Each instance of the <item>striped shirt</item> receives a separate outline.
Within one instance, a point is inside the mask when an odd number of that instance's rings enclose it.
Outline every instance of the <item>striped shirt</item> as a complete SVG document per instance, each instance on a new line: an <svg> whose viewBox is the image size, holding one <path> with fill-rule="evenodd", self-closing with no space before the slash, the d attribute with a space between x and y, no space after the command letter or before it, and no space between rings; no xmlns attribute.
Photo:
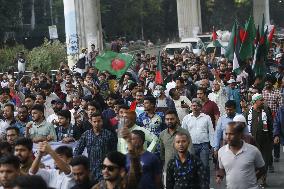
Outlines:
<svg viewBox="0 0 284 189"><path fill-rule="evenodd" d="M90 129L83 133L76 146L74 151L74 155L77 156L82 154L85 148L87 149L88 156L90 161L90 167L92 171L93 169L93 174L95 178L95 180L99 180L102 176L101 173L103 160L107 154L108 153L112 151L116 151L117 147L117 136L113 133L110 131L103 129L102 129L100 134L96 135L93 131L93 129Z"/></svg>

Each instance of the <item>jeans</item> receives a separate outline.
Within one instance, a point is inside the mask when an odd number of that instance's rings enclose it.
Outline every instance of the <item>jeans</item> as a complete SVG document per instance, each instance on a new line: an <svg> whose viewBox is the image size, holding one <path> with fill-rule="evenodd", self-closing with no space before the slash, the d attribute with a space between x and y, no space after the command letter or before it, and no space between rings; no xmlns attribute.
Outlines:
<svg viewBox="0 0 284 189"><path fill-rule="evenodd" d="M197 144L193 144L193 147L195 156L196 156L200 159L204 166L207 173L208 183L210 182L210 176L209 159L209 153L210 155L209 148L209 143L207 142L205 143Z"/></svg>

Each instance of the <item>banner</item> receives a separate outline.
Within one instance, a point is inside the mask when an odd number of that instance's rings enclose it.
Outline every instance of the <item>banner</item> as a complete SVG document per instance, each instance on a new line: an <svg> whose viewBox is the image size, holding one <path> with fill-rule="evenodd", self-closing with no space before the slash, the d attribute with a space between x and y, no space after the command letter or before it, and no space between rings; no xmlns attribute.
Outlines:
<svg viewBox="0 0 284 189"><path fill-rule="evenodd" d="M68 144L60 142L51 142L49 143L52 149L54 150L59 147L62 146L67 146L73 149L73 152L77 144L77 142L70 143ZM45 155L47 156L43 156L41 160L41 163L45 165L47 169L48 168L54 168L54 162L51 156L49 155ZM35 143L33 145L33 152L36 157L38 154L38 145L39 144ZM82 155L88 156L87 153L86 149L85 149Z"/></svg>

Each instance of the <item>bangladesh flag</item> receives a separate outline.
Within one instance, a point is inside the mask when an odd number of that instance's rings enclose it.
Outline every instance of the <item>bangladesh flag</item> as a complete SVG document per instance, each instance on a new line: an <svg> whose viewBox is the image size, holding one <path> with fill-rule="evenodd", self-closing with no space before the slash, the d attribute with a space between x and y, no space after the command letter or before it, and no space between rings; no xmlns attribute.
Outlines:
<svg viewBox="0 0 284 189"><path fill-rule="evenodd" d="M161 85L163 84L162 69L162 65L161 60L160 53L159 51L158 57L157 68L156 70L155 83Z"/></svg>
<svg viewBox="0 0 284 189"><path fill-rule="evenodd" d="M222 47L222 46L218 40L218 36L215 30L215 27L213 27L213 31L212 36L213 46L216 47Z"/></svg>
<svg viewBox="0 0 284 189"><path fill-rule="evenodd" d="M108 71L110 74L115 75L119 78L124 74L132 63L134 59L135 58L131 55L113 52L111 51L107 51L103 53L103 54L96 57L96 61L95 66L98 70L103 71Z"/></svg>
<svg viewBox="0 0 284 189"><path fill-rule="evenodd" d="M255 74L255 76L265 76L266 72L266 68L265 63L267 56L266 58L268 51L268 47L267 38L268 28L264 29L264 14L263 16L262 25L260 31L260 35L256 37L256 46L255 53L254 57L253 64L252 68Z"/></svg>
<svg viewBox="0 0 284 189"><path fill-rule="evenodd" d="M241 32L240 33L241 44L240 51L240 59L244 61L247 59L252 57L253 55L253 48L255 36L256 35L255 28L254 20L253 20L252 16L250 16L248 21L245 26L245 30Z"/></svg>
<svg viewBox="0 0 284 189"><path fill-rule="evenodd" d="M234 57L234 52L236 40L236 31L237 25L236 20L235 22L232 29L228 45L227 49L226 47L225 57L229 59L227 60L233 61Z"/></svg>

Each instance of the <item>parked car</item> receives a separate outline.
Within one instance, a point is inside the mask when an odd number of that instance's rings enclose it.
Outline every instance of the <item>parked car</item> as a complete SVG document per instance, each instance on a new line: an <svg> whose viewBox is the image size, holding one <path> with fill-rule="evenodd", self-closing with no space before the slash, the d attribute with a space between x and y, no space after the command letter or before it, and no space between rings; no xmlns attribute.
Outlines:
<svg viewBox="0 0 284 189"><path fill-rule="evenodd" d="M188 48L188 49L189 52L193 52L192 46L189 42L189 44L183 43L174 43L166 45L164 49L168 55L169 58L171 59L175 58L174 57L175 52L179 54L186 48Z"/></svg>
<svg viewBox="0 0 284 189"><path fill-rule="evenodd" d="M186 44L190 44L192 45L193 53L197 55L197 56L201 56L200 55L202 51L205 47L204 44L200 38L185 38L183 39L179 42Z"/></svg>

